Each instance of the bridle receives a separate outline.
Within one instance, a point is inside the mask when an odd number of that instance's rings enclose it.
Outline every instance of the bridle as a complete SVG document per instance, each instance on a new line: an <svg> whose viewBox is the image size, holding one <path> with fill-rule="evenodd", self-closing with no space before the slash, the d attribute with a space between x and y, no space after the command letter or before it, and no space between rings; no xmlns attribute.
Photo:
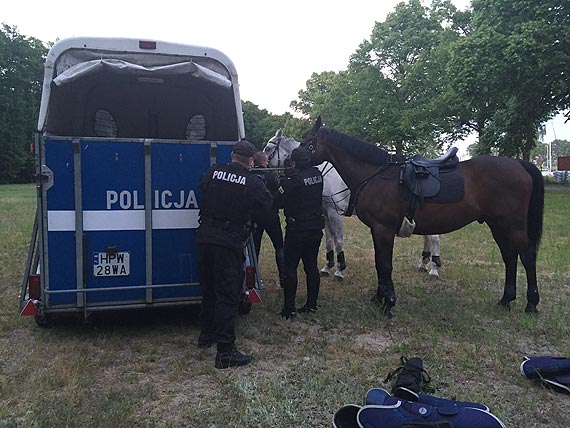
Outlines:
<svg viewBox="0 0 570 428"><path fill-rule="evenodd" d="M316 140L318 135L318 131L315 133L311 131L307 131L303 136L303 142L301 145L312 155L310 156L314 156L316 152Z"/></svg>
<svg viewBox="0 0 570 428"><path fill-rule="evenodd" d="M281 167L281 163L280 156L279 152L280 152L279 148L281 141L283 137L278 137L277 141L269 141L268 144L271 144L275 146L274 150L268 155L268 161L271 162L271 161L275 156L277 153L277 167Z"/></svg>

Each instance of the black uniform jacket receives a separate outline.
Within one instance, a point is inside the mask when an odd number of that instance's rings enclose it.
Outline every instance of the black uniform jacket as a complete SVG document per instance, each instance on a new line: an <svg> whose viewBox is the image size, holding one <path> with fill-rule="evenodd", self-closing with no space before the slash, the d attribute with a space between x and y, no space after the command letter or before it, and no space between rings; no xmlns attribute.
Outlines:
<svg viewBox="0 0 570 428"><path fill-rule="evenodd" d="M215 244L238 249L243 249L245 241L249 235L251 220L253 213L259 211L263 212L271 209L273 198L261 178L253 174L239 163L233 162L228 165L215 165L206 172L198 185L202 195L200 214L200 225L197 232L196 239L197 244Z"/></svg>
<svg viewBox="0 0 570 428"><path fill-rule="evenodd" d="M321 172L315 167L309 167L301 170L296 168L288 170L285 177L280 180L280 190L279 202L280 206L284 208L284 212L287 224L287 231L299 231L320 230L324 228L324 219L322 213L322 202L323 180Z"/></svg>

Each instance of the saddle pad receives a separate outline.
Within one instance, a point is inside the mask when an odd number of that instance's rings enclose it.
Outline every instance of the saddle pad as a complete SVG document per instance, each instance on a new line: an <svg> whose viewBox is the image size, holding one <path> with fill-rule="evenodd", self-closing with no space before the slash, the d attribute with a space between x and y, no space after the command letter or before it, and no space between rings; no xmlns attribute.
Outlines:
<svg viewBox="0 0 570 428"><path fill-rule="evenodd" d="M424 199L423 203L440 203L438 204L456 203L462 201L464 197L464 180L461 171L461 167L454 170L445 172L441 170L439 171L440 187L440 191L436 196Z"/></svg>

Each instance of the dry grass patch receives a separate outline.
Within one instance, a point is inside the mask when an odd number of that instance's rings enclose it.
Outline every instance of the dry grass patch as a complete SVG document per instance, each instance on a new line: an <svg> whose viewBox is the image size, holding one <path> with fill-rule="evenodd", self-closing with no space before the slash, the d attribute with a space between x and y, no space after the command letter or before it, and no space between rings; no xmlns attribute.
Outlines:
<svg viewBox="0 0 570 428"><path fill-rule="evenodd" d="M502 294L504 270L499 253L486 226L475 224L442 237L442 278L436 281L415 269L422 245L422 238L396 239L394 277L398 299L392 320L385 319L370 301L375 286L374 255L368 230L355 218L347 218L345 246L348 268L344 282L322 279L319 311L289 323L277 317L282 301L270 242L265 240L260 264L266 287L263 296L264 302L238 321L238 346L254 355L254 364L239 369L220 371L213 368L214 349L198 350L195 346L199 332L196 308L96 315L87 325L76 319L64 320L50 329L40 329L31 319L18 317L17 298L35 206L33 186L1 186L0 276L0 427L231 427L266 428L329 427L334 411L346 403L361 403L368 388L390 386L383 383L386 374L397 366L401 355L422 357L439 396L486 403L510 427L566 427L570 425L570 403L567 398L533 384L520 375L518 368L524 354L552 354L570 356L568 302L570 295L570 230L566 227L570 191L547 192L544 236L538 266L540 297L539 316L524 315L526 287L523 271L519 269L519 297L509 312L496 306ZM304 303L305 283L300 280L298 304Z"/></svg>

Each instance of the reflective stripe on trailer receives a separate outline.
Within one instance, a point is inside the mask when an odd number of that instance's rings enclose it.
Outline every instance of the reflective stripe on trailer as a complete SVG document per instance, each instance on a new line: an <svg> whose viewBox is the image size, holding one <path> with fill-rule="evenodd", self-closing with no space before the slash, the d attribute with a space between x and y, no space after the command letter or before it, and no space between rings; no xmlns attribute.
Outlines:
<svg viewBox="0 0 570 428"><path fill-rule="evenodd" d="M92 210L94 211L83 211L83 231L145 230L145 210ZM152 229L156 230L169 229L196 229L198 226L199 209L181 209L179 210L152 210ZM75 231L75 210L52 210L48 212L48 231L52 232Z"/></svg>

